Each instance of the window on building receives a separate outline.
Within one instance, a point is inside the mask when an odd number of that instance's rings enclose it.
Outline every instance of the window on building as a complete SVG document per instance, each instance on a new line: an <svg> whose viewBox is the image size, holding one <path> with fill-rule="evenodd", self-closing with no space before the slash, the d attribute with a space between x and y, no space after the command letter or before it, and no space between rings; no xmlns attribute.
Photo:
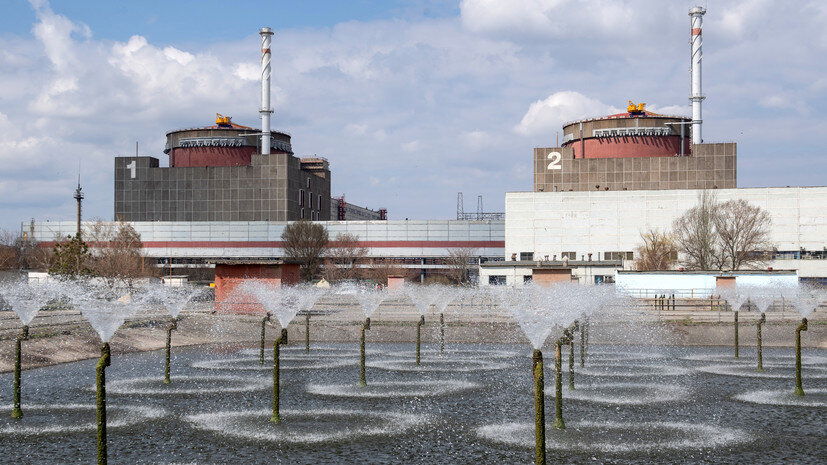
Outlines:
<svg viewBox="0 0 827 465"><path fill-rule="evenodd" d="M533 276L531 275L527 275L523 276L523 282L524 284L531 283L533 280Z"/></svg>
<svg viewBox="0 0 827 465"><path fill-rule="evenodd" d="M490 276L489 277L489 285L505 285L506 283L506 276L504 275L492 275Z"/></svg>
<svg viewBox="0 0 827 465"><path fill-rule="evenodd" d="M300 210L300 218L303 219L305 218L305 212L303 208L301 209Z"/></svg>
<svg viewBox="0 0 827 465"><path fill-rule="evenodd" d="M310 178L308 177L306 181L306 186L309 190L310 186Z"/></svg>
<svg viewBox="0 0 827 465"><path fill-rule="evenodd" d="M300 206L304 206L304 190L301 190L300 188L299 199L299 204Z"/></svg>
<svg viewBox="0 0 827 465"><path fill-rule="evenodd" d="M576 253L575 251L571 251L569 252L562 252L561 257L569 260L576 260Z"/></svg>
<svg viewBox="0 0 827 465"><path fill-rule="evenodd" d="M320 195L317 196L318 201L317 204L318 204L317 208L320 212L322 208L322 196Z"/></svg>
<svg viewBox="0 0 827 465"><path fill-rule="evenodd" d="M309 192L308 190L307 204L308 208L312 209L313 202L312 201L312 192Z"/></svg>
<svg viewBox="0 0 827 465"><path fill-rule="evenodd" d="M628 252L626 252L626 260L634 260L634 253L630 251ZM675 251L675 255L674 259L677 259L677 254Z"/></svg>
<svg viewBox="0 0 827 465"><path fill-rule="evenodd" d="M533 252L520 252L520 260L523 261L530 261L534 259L533 256L534 256Z"/></svg>

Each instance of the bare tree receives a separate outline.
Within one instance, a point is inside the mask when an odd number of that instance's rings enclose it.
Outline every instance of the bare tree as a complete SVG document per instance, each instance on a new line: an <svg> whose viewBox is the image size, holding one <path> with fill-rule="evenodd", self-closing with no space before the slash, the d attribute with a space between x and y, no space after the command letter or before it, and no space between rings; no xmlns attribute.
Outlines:
<svg viewBox="0 0 827 465"><path fill-rule="evenodd" d="M772 220L769 213L757 206L751 205L743 199L726 201L719 205L714 220L717 233L720 238L724 263L724 267L736 270L746 267L758 267L766 264L769 251L773 249L770 239L770 231Z"/></svg>
<svg viewBox="0 0 827 465"><path fill-rule="evenodd" d="M703 191L699 197L698 205L692 208L675 220L673 226L679 252L683 255L682 260L683 265L688 269L709 270L719 270L723 268L724 262L720 237L717 233L715 225L718 206L714 195L708 191Z"/></svg>
<svg viewBox="0 0 827 465"><path fill-rule="evenodd" d="M0 269L15 269L46 270L51 266L52 260L51 250L47 248L41 247L39 243L28 238L24 238L22 234L13 232L6 230L0 230Z"/></svg>
<svg viewBox="0 0 827 465"><path fill-rule="evenodd" d="M10 231L4 229L0 229L0 270L5 270L18 269L19 262L18 261L18 256L16 248L17 240L17 236Z"/></svg>
<svg viewBox="0 0 827 465"><path fill-rule="evenodd" d="M476 254L476 249L465 247L463 248L456 248L448 249L449 256L446 261L448 277L456 283L461 285L465 285L469 283L469 275L470 267L469 263Z"/></svg>
<svg viewBox="0 0 827 465"><path fill-rule="evenodd" d="M347 233L340 233L335 236L334 241L330 244L325 254L324 275L325 279L330 283L334 283L346 280L352 280L362 278L362 271L360 266L365 259L369 252L368 248L360 245L358 235Z"/></svg>
<svg viewBox="0 0 827 465"><path fill-rule="evenodd" d="M320 272L324 251L328 243L328 234L323 225L304 220L300 220L287 225L282 234L283 248L287 258L299 261L301 265L300 274L302 281L312 281Z"/></svg>
<svg viewBox="0 0 827 465"><path fill-rule="evenodd" d="M373 280L380 284L387 285L389 276L405 276L410 279L411 275L410 270L406 269L401 261L395 260L379 260L373 259L370 264L365 277Z"/></svg>
<svg viewBox="0 0 827 465"><path fill-rule="evenodd" d="M104 222L99 220L85 233L92 246L92 258L90 267L93 274L101 278L111 287L122 285L131 287L137 278L154 275L155 270L147 261L142 252L142 244L140 234L127 222L120 221L116 223Z"/></svg>
<svg viewBox="0 0 827 465"><path fill-rule="evenodd" d="M636 269L640 271L663 270L671 269L677 260L677 247L674 239L671 234L653 229L648 230L648 231L641 233L642 245L637 247L635 251L638 258L636 262Z"/></svg>

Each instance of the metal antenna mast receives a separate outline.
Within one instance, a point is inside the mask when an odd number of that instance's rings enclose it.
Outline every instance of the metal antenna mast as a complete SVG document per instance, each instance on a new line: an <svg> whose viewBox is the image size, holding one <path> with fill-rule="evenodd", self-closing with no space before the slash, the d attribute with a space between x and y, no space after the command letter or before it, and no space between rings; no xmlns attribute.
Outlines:
<svg viewBox="0 0 827 465"><path fill-rule="evenodd" d="M74 194L74 198L77 202L77 222L76 233L79 240L81 236L81 228L82 206L82 200L84 199L84 195L82 191L81 182L80 167L80 163L79 161L78 178L78 182L77 187Z"/></svg>

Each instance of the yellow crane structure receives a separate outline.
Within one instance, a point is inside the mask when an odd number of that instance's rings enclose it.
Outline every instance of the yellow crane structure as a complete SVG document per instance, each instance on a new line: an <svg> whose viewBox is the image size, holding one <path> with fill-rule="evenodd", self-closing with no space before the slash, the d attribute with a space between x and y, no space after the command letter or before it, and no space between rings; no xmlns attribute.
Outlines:
<svg viewBox="0 0 827 465"><path fill-rule="evenodd" d="M628 103L627 112L631 114L645 114L645 107L646 103L641 103L635 104L633 101L629 100Z"/></svg>
<svg viewBox="0 0 827 465"><path fill-rule="evenodd" d="M227 126L231 125L231 116L225 116L219 113L216 113L216 124L220 126Z"/></svg>

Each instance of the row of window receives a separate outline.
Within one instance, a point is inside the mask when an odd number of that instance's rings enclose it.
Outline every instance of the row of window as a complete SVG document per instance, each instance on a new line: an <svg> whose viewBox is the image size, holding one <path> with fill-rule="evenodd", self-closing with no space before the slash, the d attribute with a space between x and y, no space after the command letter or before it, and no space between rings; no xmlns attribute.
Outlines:
<svg viewBox="0 0 827 465"><path fill-rule="evenodd" d="M320 219L320 212L311 210L309 212L309 219L312 221L319 221ZM300 217L301 219L305 219L305 209L301 207L300 212Z"/></svg>
<svg viewBox="0 0 827 465"><path fill-rule="evenodd" d="M630 251L608 251L603 253L602 260L630 260L634 260L634 253ZM560 259L577 260L577 253L573 251L561 252ZM534 260L534 252L520 252L519 257L520 261L530 261ZM586 255L581 256L581 260L593 259L600 260L602 259L599 252L597 257L593 257ZM557 260L557 255L547 256L537 258L540 260Z"/></svg>

